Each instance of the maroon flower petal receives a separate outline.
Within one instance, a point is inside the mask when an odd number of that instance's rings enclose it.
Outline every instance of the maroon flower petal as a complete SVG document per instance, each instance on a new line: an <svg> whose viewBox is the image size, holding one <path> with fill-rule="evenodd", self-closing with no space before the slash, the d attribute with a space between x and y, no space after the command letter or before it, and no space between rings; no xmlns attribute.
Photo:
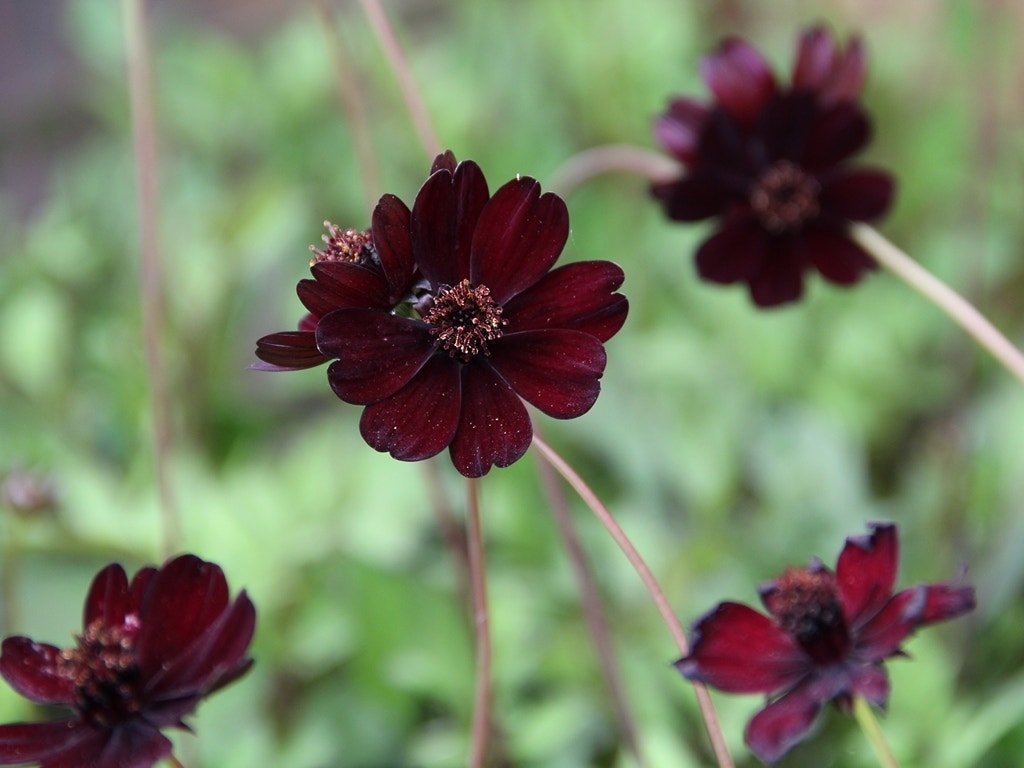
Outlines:
<svg viewBox="0 0 1024 768"><path fill-rule="evenodd" d="M360 431L365 441L376 450L390 453L394 458L405 461L418 461L434 456L450 444L457 428L461 406L461 364L441 355L432 356L408 383L394 394L365 408L360 421Z"/></svg>
<svg viewBox="0 0 1024 768"><path fill-rule="evenodd" d="M133 718L109 731L99 733L107 740L99 749L91 745L87 748L85 744L79 745L74 754L68 754L66 758L58 762L43 762L39 768L133 768L152 768L156 763L172 754L173 744L156 728L139 718ZM82 760L87 754L94 762Z"/></svg>
<svg viewBox="0 0 1024 768"><path fill-rule="evenodd" d="M763 763L774 764L804 737L813 724L820 710L821 703L806 686L800 686L781 698L767 706L753 717L745 729L745 741L751 750Z"/></svg>
<svg viewBox="0 0 1024 768"><path fill-rule="evenodd" d="M803 233L801 241L815 267L827 280L840 285L853 285L867 272L876 268L876 263L863 249L843 232L832 227L810 227Z"/></svg>
<svg viewBox="0 0 1024 768"><path fill-rule="evenodd" d="M896 526L892 524L874 524L870 536L849 537L837 561L835 576L846 621L854 631L867 620L873 617L892 596L898 572L899 546Z"/></svg>
<svg viewBox="0 0 1024 768"><path fill-rule="evenodd" d="M804 32L800 39L792 80L794 89L805 89L815 91L824 103L846 100L854 100L859 96L864 84L866 73L865 55L862 42L859 37L853 38L843 53L834 45L832 37L824 28L819 26Z"/></svg>
<svg viewBox="0 0 1024 768"><path fill-rule="evenodd" d="M672 182L657 183L651 186L651 193L662 202L666 214L670 219L678 221L698 221L721 215L735 199L734 195L709 175L697 173Z"/></svg>
<svg viewBox="0 0 1024 768"><path fill-rule="evenodd" d="M755 117L764 105L776 92L775 79L767 63L758 50L743 40L731 37L723 42L718 50L702 59L700 65L701 75L721 105L735 117L743 122L747 122Z"/></svg>
<svg viewBox="0 0 1024 768"><path fill-rule="evenodd" d="M568 264L552 270L533 286L509 300L503 307L503 316L508 322L506 333L549 328L560 328L578 330L591 334L603 342L608 340L623 326L628 310L628 302L624 296L614 292L623 283L624 275L619 265L606 261L588 261Z"/></svg>
<svg viewBox="0 0 1024 768"><path fill-rule="evenodd" d="M569 230L568 210L563 200L553 193L540 193L540 183L530 177L521 177L508 182L498 189L481 213L473 239L469 279L475 285L487 285L496 304L501 304L538 281L554 264L567 241Z"/></svg>
<svg viewBox="0 0 1024 768"><path fill-rule="evenodd" d="M401 200L393 195L388 194L381 197L372 215L372 229L374 245L386 278L388 304L393 305L401 301L410 290L415 268L415 264L410 233L411 212Z"/></svg>
<svg viewBox="0 0 1024 768"><path fill-rule="evenodd" d="M488 201L488 189L486 181L478 166L473 161L464 161L458 165L453 173L443 168L433 173L422 186L415 199L410 220L411 243L416 262L425 277L434 285L454 285L470 274L470 253L475 230L482 211Z"/></svg>
<svg viewBox="0 0 1024 768"><path fill-rule="evenodd" d="M96 766L106 768L114 763L97 763L96 758L101 754L109 732L92 728L77 719L65 719L57 721L0 725L0 765L18 765L39 763L42 768ZM170 753L171 744L167 740L168 750L162 757Z"/></svg>
<svg viewBox="0 0 1024 768"><path fill-rule="evenodd" d="M809 134L820 111L820 107L813 95L808 93L787 93L772 99L761 113L758 120L758 135L765 146L763 150L765 157L771 160L784 159L794 161L799 161Z"/></svg>
<svg viewBox="0 0 1024 768"><path fill-rule="evenodd" d="M719 283L731 283L748 280L762 271L769 254L769 244L767 234L752 217L736 217L725 222L720 229L701 245L696 254L696 265L698 273L703 279Z"/></svg>
<svg viewBox="0 0 1024 768"><path fill-rule="evenodd" d="M467 477L480 477L487 473L492 465L502 467L512 464L524 455L532 441L532 426L526 409L512 388L487 367L480 365L466 365L462 372L462 407L460 421L449 450L452 461L457 470Z"/></svg>
<svg viewBox="0 0 1024 768"><path fill-rule="evenodd" d="M140 668L145 679L158 679L160 671L170 665L215 623L228 606L229 594L226 579L219 566L203 561L192 555L183 555L170 560L152 576L140 607L140 628L137 650Z"/></svg>
<svg viewBox="0 0 1024 768"><path fill-rule="evenodd" d="M852 221L871 221L876 220L885 214L891 206L895 185L892 176L882 171L861 169L835 175L822 185L819 200L822 210L831 215Z"/></svg>
<svg viewBox="0 0 1024 768"><path fill-rule="evenodd" d="M38 704L71 706L75 700L75 687L73 681L60 671L60 649L53 646L34 642L27 637L6 637L0 651L0 675L21 695Z"/></svg>
<svg viewBox="0 0 1024 768"><path fill-rule="evenodd" d="M95 576L86 599L83 615L85 628L97 620L110 627L122 625L129 610L128 593L128 581L125 571L120 565L115 563L107 566Z"/></svg>
<svg viewBox="0 0 1024 768"><path fill-rule="evenodd" d="M772 307L798 300L803 294L803 273L806 260L806 246L798 237L782 237L769 241L769 252L757 273L749 279L750 296L759 307Z"/></svg>
<svg viewBox="0 0 1024 768"><path fill-rule="evenodd" d="M789 687L810 669L810 661L796 642L771 619L746 605L725 601L699 620L694 627L691 653L674 664L687 679L703 682L727 692L740 693L772 693Z"/></svg>
<svg viewBox="0 0 1024 768"><path fill-rule="evenodd" d="M379 268L348 262L320 262L312 265L311 269L314 279L303 279L298 284L296 290L299 299L308 310L317 317L321 317L334 310L345 308L389 308L396 302L390 301L387 280Z"/></svg>
<svg viewBox="0 0 1024 768"><path fill-rule="evenodd" d="M862 698L878 707L883 708L887 705L890 689L890 684L888 676L884 668L879 664L867 666L862 665L857 667L853 675L850 694Z"/></svg>
<svg viewBox="0 0 1024 768"><path fill-rule="evenodd" d="M805 170L812 172L830 168L849 158L858 152L868 143L871 134L870 123L866 115L852 102L841 102L826 108L816 117L808 132L803 155L799 160Z"/></svg>
<svg viewBox="0 0 1024 768"><path fill-rule="evenodd" d="M600 378L606 363L606 356L602 343L592 335L579 331L558 329L508 334L492 344L491 366L505 379L520 396L549 416L562 419L575 418L585 413L593 406L600 392Z"/></svg>
<svg viewBox="0 0 1024 768"><path fill-rule="evenodd" d="M434 345L425 324L379 311L352 309L333 312L321 320L316 333L318 346L323 354L336 359L328 369L328 379L336 395L346 402L362 405L386 398L405 386L434 352Z"/></svg>
<svg viewBox="0 0 1024 768"><path fill-rule="evenodd" d="M927 596L926 587L914 587L897 593L871 618L857 630L853 632L856 652L858 657L868 662L879 662L899 652L901 643L918 627L926 605Z"/></svg>
<svg viewBox="0 0 1024 768"><path fill-rule="evenodd" d="M436 156L432 163L429 176L437 171L443 169L447 170L451 173L454 173L457 167L457 161L454 153L450 150L446 150Z"/></svg>
<svg viewBox="0 0 1024 768"><path fill-rule="evenodd" d="M277 332L258 339L255 353L262 363L253 364L253 369L275 371L304 369L313 367L326 363L328 359L317 350L315 333L310 331Z"/></svg>
<svg viewBox="0 0 1024 768"><path fill-rule="evenodd" d="M926 592L925 605L919 620L921 626L954 618L970 611L976 607L975 591L973 587L955 587L945 584L934 584L925 587Z"/></svg>
<svg viewBox="0 0 1024 768"><path fill-rule="evenodd" d="M664 149L686 165L692 164L697 156L697 149L703 125L710 111L708 107L694 99L682 97L677 97L670 102L667 111L654 121L654 135Z"/></svg>

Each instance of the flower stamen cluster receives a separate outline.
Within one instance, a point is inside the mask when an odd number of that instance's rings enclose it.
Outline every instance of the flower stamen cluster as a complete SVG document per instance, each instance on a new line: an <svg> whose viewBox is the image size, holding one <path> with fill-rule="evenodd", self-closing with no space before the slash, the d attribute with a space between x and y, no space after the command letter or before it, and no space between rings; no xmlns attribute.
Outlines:
<svg viewBox="0 0 1024 768"><path fill-rule="evenodd" d="M456 286L443 286L422 318L430 327L430 334L436 338L438 344L453 357L459 356L466 363L478 354L491 355L487 342L501 338L506 320L502 318L502 307L495 303L488 288L482 285L473 287L466 278Z"/></svg>
<svg viewBox="0 0 1024 768"><path fill-rule="evenodd" d="M141 710L137 687L140 671L136 653L137 621L123 625L107 627L102 620L94 620L77 639L77 647L63 650L60 655L59 670L61 675L70 679L75 687L75 705L83 718L101 726L111 726Z"/></svg>

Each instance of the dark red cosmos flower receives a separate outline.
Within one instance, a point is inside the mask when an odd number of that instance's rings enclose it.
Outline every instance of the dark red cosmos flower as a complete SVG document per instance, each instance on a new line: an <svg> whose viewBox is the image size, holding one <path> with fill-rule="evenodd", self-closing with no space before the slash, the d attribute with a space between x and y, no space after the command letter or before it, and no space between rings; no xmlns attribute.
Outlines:
<svg viewBox="0 0 1024 768"><path fill-rule="evenodd" d="M372 216L372 238L387 284L406 285L419 273L411 302L394 310L382 306L337 309L321 317L315 331L316 347L324 357L335 358L327 373L333 390L343 401L366 406L359 426L366 443L401 460L422 460L448 448L455 468L468 477L482 476L494 465L507 466L523 456L532 439L532 425L522 399L554 418L574 418L588 411L596 400L606 360L603 343L619 330L627 314L627 300L615 291L624 279L620 267L604 261L577 262L551 270L568 237L569 221L565 203L553 193L541 194L537 180L521 176L505 184L491 196L480 168L470 161L457 164L450 151L437 158L411 209L393 194L382 197Z"/></svg>
<svg viewBox="0 0 1024 768"><path fill-rule="evenodd" d="M816 560L807 568L788 568L782 576L759 589L770 618L745 605L732 602L723 603L695 623L691 653L675 663L684 676L731 693L765 693L769 702L749 723L744 736L749 747L763 762L774 763L812 727L822 705L830 700L847 709L856 695L881 708L887 704L890 683L881 662L890 657L903 654L900 644L919 627L956 617L975 608L974 588L939 584L916 586L893 594L898 566L897 528L891 524L874 524L870 536L848 538L833 573Z"/></svg>
<svg viewBox="0 0 1024 768"><path fill-rule="evenodd" d="M717 218L718 228L696 251L697 272L706 280L721 283L746 282L755 304L766 307L797 300L803 293L803 274L814 267L830 282L850 286L876 264L847 234L849 222L878 220L890 206L895 183L884 171L849 167L847 161L868 144L871 123L856 102L865 79L864 50L857 38L841 51L823 28L813 28L801 36L791 84L781 88L761 54L744 40L730 38L701 63L701 74L715 97L710 105L687 97L674 98L655 124L655 135L664 148L685 166L680 179L655 184L651 189L670 219L686 222Z"/></svg>
<svg viewBox="0 0 1024 768"><path fill-rule="evenodd" d="M232 602L222 569L188 554L172 559L160 568L142 568L129 583L123 568L116 563L106 567L94 578L84 607L84 629L74 648L64 650L23 637L5 638L0 655L0 673L15 690L37 704L72 708L71 717L51 722L0 725L0 765L40 764L40 768L148 768L171 754L172 744L160 731L167 726L188 729L182 719L194 711L201 699L240 677L250 668L253 660L245 655L255 627L255 609L244 591Z"/></svg>

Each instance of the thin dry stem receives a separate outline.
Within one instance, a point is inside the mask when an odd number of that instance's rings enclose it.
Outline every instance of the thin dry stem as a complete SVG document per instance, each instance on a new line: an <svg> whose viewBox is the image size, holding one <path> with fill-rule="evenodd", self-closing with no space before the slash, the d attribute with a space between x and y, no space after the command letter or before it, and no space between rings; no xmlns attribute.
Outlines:
<svg viewBox="0 0 1024 768"><path fill-rule="evenodd" d="M397 79L418 136L428 156L432 159L442 151L442 145L435 130L393 28L379 0L359 0L384 50L387 58Z"/></svg>
<svg viewBox="0 0 1024 768"><path fill-rule="evenodd" d="M637 728L624 689L618 664L612 645L611 635L603 609L595 577L582 546L569 506L550 464L546 461L539 461L537 466L543 488L555 518L556 524L576 579L587 623L610 695L613 709L624 741L639 767L647 764L641 751Z"/></svg>
<svg viewBox="0 0 1024 768"><path fill-rule="evenodd" d="M439 466L436 460L432 459L421 463L433 514L443 541L452 559L460 604L466 607L471 616L471 585L470 569L464 533L461 529L446 493L439 471Z"/></svg>
<svg viewBox="0 0 1024 768"><path fill-rule="evenodd" d="M679 164L661 153L627 144L615 144L596 147L581 152L569 158L553 173L547 187L563 197L568 197L587 181L602 174L614 172L635 173L654 182L667 181L680 175Z"/></svg>
<svg viewBox="0 0 1024 768"><path fill-rule="evenodd" d="M549 464L564 478L596 516L622 550L643 582L670 632L680 653L685 656L690 652L685 633L674 614L663 591L644 560L612 515L577 472L552 448L535 434L533 438L533 444ZM718 764L722 768L733 768L734 764L729 752L707 689L703 684L691 681Z"/></svg>
<svg viewBox="0 0 1024 768"><path fill-rule="evenodd" d="M381 177L376 157L365 99L355 66L346 53L346 48L337 21L326 0L310 0L322 24L335 64L338 91L356 149L356 156L362 183L364 204L368 213L372 213L381 190Z"/></svg>
<svg viewBox="0 0 1024 768"><path fill-rule="evenodd" d="M470 753L468 762L469 768L485 768L491 722L490 714L492 649L491 644L485 566L485 556L479 505L479 482L470 478L467 483L467 539L473 602L473 613L476 642L476 685L474 698Z"/></svg>
<svg viewBox="0 0 1024 768"><path fill-rule="evenodd" d="M972 305L870 226L860 223L851 225L850 232L853 238L881 264L942 310L997 359L1012 374L1024 384L1024 355Z"/></svg>
<svg viewBox="0 0 1024 768"><path fill-rule="evenodd" d="M163 550L167 556L177 550L180 524L171 479L170 459L172 450L171 405L161 345L163 326L162 268L159 247L159 208L157 174L156 129L152 97L151 55L144 0L124 0L123 6L133 141L140 224L140 287L145 355L153 425L154 459L163 528Z"/></svg>

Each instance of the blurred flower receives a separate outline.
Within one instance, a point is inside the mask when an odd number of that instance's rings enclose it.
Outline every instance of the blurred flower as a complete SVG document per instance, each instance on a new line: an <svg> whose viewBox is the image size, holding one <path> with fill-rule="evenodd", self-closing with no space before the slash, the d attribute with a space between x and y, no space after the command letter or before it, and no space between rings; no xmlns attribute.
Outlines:
<svg viewBox="0 0 1024 768"><path fill-rule="evenodd" d="M0 498L3 504L16 514L29 517L51 512L57 508L58 500L57 486L52 478L27 469L13 469L6 475L0 488Z"/></svg>
<svg viewBox="0 0 1024 768"><path fill-rule="evenodd" d="M856 102L864 82L865 64L861 42L856 39L841 51L823 28L813 28L801 36L790 86L780 87L763 56L744 40L730 38L701 62L701 74L715 97L709 105L686 97L675 98L654 124L655 135L664 148L684 165L683 177L651 187L670 219L686 222L717 218L718 228L698 249L695 262L702 278L719 283L746 282L755 304L766 307L797 300L803 293L803 273L813 267L834 284L851 285L876 264L847 234L848 222L877 220L889 209L895 183L884 171L849 167L847 161L867 145L871 123Z"/></svg>
<svg viewBox="0 0 1024 768"><path fill-rule="evenodd" d="M172 744L160 731L166 727L188 728L181 719L194 711L201 699L242 676L253 663L246 655L255 626L255 609L244 592L230 602L227 582L220 568L188 554L171 560L161 568L145 567L129 582L121 565L110 564L95 577L84 605L84 629L74 648L63 650L22 637L5 638L0 653L0 673L16 691L38 704L70 707L74 713L68 718L52 722L0 725L0 765L38 764L43 768L147 768L171 754Z"/></svg>
<svg viewBox="0 0 1024 768"><path fill-rule="evenodd" d="M540 184L530 177L516 177L491 196L480 168L470 161L457 164L451 152L438 156L411 209L393 195L382 197L372 217L372 238L387 285L405 285L419 273L412 303L395 308L382 305L336 309L320 317L315 332L318 353L334 360L328 371L329 382L339 399L365 407L359 428L368 445L402 460L422 460L448 448L455 467L467 477L482 476L494 465L507 466L523 456L532 439L532 425L522 399L555 418L573 418L587 412L596 400L606 360L603 343L619 330L627 313L627 299L614 292L624 280L620 267L604 261L572 263L549 272L568 238L569 222L565 203L553 193L540 194Z"/></svg>
<svg viewBox="0 0 1024 768"><path fill-rule="evenodd" d="M893 594L898 565L898 532L893 524L875 524L870 536L848 538L833 574L816 559L808 568L788 568L782 576L759 589L770 618L741 603L725 602L695 623L691 653L675 663L683 676L732 693L765 693L769 702L748 724L744 738L753 752L765 763L774 763L810 730L823 704L832 700L847 710L856 695L877 706L886 706L890 686L882 661L902 654L901 644L916 628L958 616L975 608L974 588L937 584L913 587Z"/></svg>

